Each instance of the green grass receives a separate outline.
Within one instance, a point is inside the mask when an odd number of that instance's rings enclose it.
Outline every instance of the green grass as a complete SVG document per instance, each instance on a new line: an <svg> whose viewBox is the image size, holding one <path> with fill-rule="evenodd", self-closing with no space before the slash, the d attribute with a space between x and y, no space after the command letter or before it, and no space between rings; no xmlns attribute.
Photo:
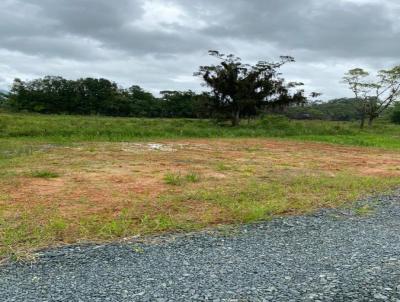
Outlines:
<svg viewBox="0 0 400 302"><path fill-rule="evenodd" d="M232 170L231 169L231 167L222 162L218 162L216 165L216 170L221 172L226 171Z"/></svg>
<svg viewBox="0 0 400 302"><path fill-rule="evenodd" d="M252 121L249 125L245 121L240 127L231 127L227 125L217 125L208 120L182 119L117 118L111 117L20 114L10 114L0 113L0 156L4 157L33 152L38 143L57 144L87 141L119 141L186 138L228 138L261 137L289 138L298 140L315 141L349 145L391 148L396 149L400 148L400 126L384 123L379 121L371 128L360 130L356 122L299 121L291 121L281 117L271 116L260 120Z"/></svg>
<svg viewBox="0 0 400 302"><path fill-rule="evenodd" d="M359 216L367 216L372 215L375 211L375 209L370 205L365 205L357 207L354 210L355 214Z"/></svg>
<svg viewBox="0 0 400 302"><path fill-rule="evenodd" d="M199 174L195 172L190 172L183 176L181 173L175 173L169 172L164 175L164 182L169 185L179 186L183 184L185 182L192 183L196 183L200 182L200 178L201 179Z"/></svg>
<svg viewBox="0 0 400 302"><path fill-rule="evenodd" d="M201 190L182 196L183 199L196 200L202 200L219 206L228 210L229 214L233 221L238 221L243 223L264 220L280 214L290 213L295 214L304 213L308 213L320 208L332 208L345 205L350 200L355 200L361 196L376 192L389 190L399 184L399 178L389 179L383 179L375 177L363 177L346 174L339 174L334 177L321 175L317 176L305 175L299 175L295 177L284 178L281 176L272 178L266 183L251 178L247 183L242 180L235 185L231 185L227 187L208 188L207 190ZM364 208L356 208L358 214L364 213L370 209Z"/></svg>
<svg viewBox="0 0 400 302"><path fill-rule="evenodd" d="M183 180L183 179L180 173L175 173L169 172L164 175L164 182L169 185L171 185L178 186L182 184Z"/></svg>
<svg viewBox="0 0 400 302"><path fill-rule="evenodd" d="M192 183L196 183L200 182L201 178L199 174L195 172L189 172L189 173L185 175L185 180L188 182Z"/></svg>
<svg viewBox="0 0 400 302"><path fill-rule="evenodd" d="M36 171L32 171L31 173L31 176L37 178L41 178L48 179L55 178L59 177L59 174L55 172L47 170L40 170Z"/></svg>

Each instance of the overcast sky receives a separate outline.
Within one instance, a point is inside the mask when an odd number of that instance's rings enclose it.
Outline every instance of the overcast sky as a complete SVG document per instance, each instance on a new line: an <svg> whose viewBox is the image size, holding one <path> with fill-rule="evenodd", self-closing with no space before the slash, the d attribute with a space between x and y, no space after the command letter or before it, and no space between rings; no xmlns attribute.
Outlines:
<svg viewBox="0 0 400 302"><path fill-rule="evenodd" d="M215 49L227 53L233 53L250 63L260 60L275 60L281 55L292 55L297 62L282 69L286 78L305 82L307 91L323 92L325 99L350 95L340 81L344 72L353 67L364 67L372 71L400 63L400 0L169 0L0 0L0 89L7 89L15 77L30 79L47 75L60 75L71 79L88 76L110 78L125 87L136 84L154 93L168 89L192 89L198 91L206 89L192 75L199 65L215 62L207 54L208 49Z"/></svg>

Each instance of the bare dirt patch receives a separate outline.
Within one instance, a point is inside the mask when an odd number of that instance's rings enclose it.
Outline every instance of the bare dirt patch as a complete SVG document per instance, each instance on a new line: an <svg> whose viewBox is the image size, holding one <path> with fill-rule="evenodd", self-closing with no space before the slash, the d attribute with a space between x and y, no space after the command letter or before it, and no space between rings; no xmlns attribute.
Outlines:
<svg viewBox="0 0 400 302"><path fill-rule="evenodd" d="M53 148L46 153L36 165L52 168L52 166L62 167L64 173L57 179L38 179L22 177L18 180L16 187L12 186L6 193L11 197L10 202L28 203L60 201L60 207L85 199L103 208L131 199L156 198L161 194L178 188L171 188L163 183L163 175L168 172L184 173L188 171L199 171L206 179L225 180L231 174L246 172L249 176L261 174L271 168L277 173L324 171L331 175L341 172L370 176L400 176L400 153L372 149L338 146L316 143L305 143L255 139L251 140L192 140L150 143L121 143L91 144L94 150L87 152L88 145L80 145L65 152L64 148ZM219 171L215 167L220 163L226 163L227 167L225 171ZM46 161L49 157L54 164L49 166Z"/></svg>

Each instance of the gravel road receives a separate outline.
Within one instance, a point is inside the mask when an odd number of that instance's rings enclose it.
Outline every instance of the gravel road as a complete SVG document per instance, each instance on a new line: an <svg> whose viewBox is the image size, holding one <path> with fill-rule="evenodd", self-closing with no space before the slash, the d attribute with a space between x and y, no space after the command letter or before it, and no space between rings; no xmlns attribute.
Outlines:
<svg viewBox="0 0 400 302"><path fill-rule="evenodd" d="M356 203L356 208L367 201L372 211L346 210L326 210L307 216L280 218L268 222L184 235L172 235L149 238L144 242L134 241L129 243L94 246L69 247L43 252L35 264L8 264L0 267L0 301L7 301L400 301L400 192L391 196L379 197Z"/></svg>

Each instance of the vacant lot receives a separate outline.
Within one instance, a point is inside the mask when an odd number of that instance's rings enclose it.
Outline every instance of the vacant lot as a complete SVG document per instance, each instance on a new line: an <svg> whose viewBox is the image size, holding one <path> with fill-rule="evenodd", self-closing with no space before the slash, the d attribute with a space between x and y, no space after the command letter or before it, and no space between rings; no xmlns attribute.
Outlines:
<svg viewBox="0 0 400 302"><path fill-rule="evenodd" d="M343 146L320 143L278 140L261 138L255 139L184 139L124 142L84 142L61 145L36 143L34 149L7 157L0 161L0 254L5 255L19 255L32 248L91 240L107 240L140 234L173 230L189 230L217 224L246 222L266 219L274 215L303 213L322 207L337 207L364 194L391 189L400 184L400 153L384 149ZM18 139L19 147L23 146L23 140Z"/></svg>
<svg viewBox="0 0 400 302"><path fill-rule="evenodd" d="M0 113L0 256L13 255L17 257L32 249L82 241L111 240L133 235L174 230L190 230L216 224L237 223L267 219L275 215L285 215L307 212L322 207L336 207L365 194L392 189L400 184L400 127L381 123L370 129L360 131L356 123L347 123L308 121L292 121L274 116L247 123L235 128L215 124L207 120L116 118L94 117L51 116ZM368 208L360 210L360 214L368 213Z"/></svg>

